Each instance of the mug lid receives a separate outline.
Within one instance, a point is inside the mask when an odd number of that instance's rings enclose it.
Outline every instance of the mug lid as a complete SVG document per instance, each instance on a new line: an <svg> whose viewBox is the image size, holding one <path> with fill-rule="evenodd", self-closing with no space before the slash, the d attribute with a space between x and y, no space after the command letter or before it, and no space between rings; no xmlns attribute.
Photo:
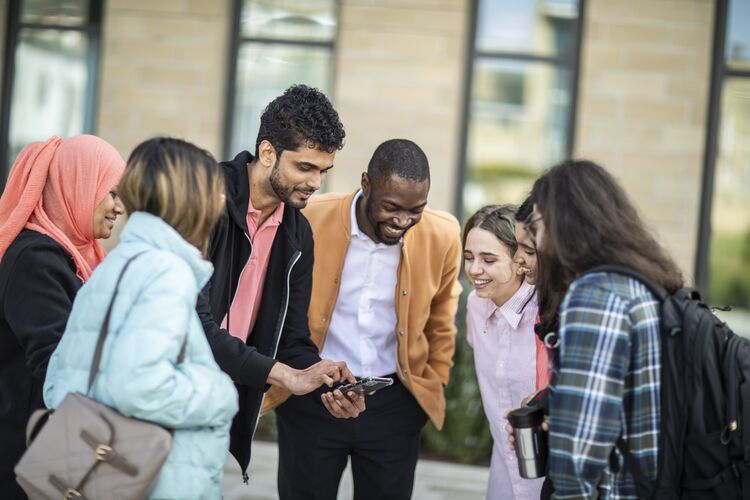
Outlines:
<svg viewBox="0 0 750 500"><path fill-rule="evenodd" d="M508 413L508 419L511 425L515 428L535 427L540 425L543 421L544 417L543 408L535 406L524 406L513 410Z"/></svg>

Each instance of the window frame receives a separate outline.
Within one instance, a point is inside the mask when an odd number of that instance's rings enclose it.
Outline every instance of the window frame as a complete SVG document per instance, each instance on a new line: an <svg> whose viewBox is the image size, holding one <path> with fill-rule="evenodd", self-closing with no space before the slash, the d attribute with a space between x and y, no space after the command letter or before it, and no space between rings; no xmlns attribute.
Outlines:
<svg viewBox="0 0 750 500"><path fill-rule="evenodd" d="M704 292L704 298L708 298L710 273L710 250L712 231L711 222L712 218L720 122L722 92L726 81L730 78L750 79L750 70L740 70L729 67L725 60L725 48L729 11L729 0L717 0L715 4L714 21L714 32L710 88L708 100L708 111L705 146L704 151L704 165L701 189L698 240L696 251L694 272L696 288Z"/></svg>
<svg viewBox="0 0 750 500"><path fill-rule="evenodd" d="M581 48L585 25L585 17L587 0L579 0L578 11L578 27L572 49L566 54L561 54L546 56L514 51L481 50L477 49L478 24L479 0L471 0L469 16L469 34L466 45L464 84L462 106L463 112L461 117L459 147L457 163L459 170L456 179L456 187L454 203L454 213L462 220L464 204L463 196L464 186L467 181L469 172L469 163L467 158L472 96L473 79L476 62L479 58L506 61L539 62L548 64L553 67L562 67L568 69L571 74L571 94L570 111L567 122L566 155L571 157L575 144L580 63Z"/></svg>
<svg viewBox="0 0 750 500"><path fill-rule="evenodd" d="M238 58L241 46L247 43L254 43L268 45L278 45L325 48L329 50L332 56L329 78L329 87L327 95L334 102L334 84L337 67L337 50L340 28L341 0L334 0L334 16L336 20L336 26L332 39L328 41L300 40L253 36L242 36L241 31L241 17L244 0L233 0L231 12L232 16L232 25L230 31L229 65L225 92L224 127L222 142L222 149L224 158L230 158L238 152L230 150L234 131L234 110L236 95L236 83L238 64Z"/></svg>
<svg viewBox="0 0 750 500"><path fill-rule="evenodd" d="M4 50L2 87L0 99L0 192L4 188L12 164L6 164L9 145L10 122L15 76L15 57L19 34L23 28L45 30L68 31L77 31L86 34L88 46L87 67L88 71L85 118L82 133L94 133L96 129L100 76L100 61L103 14L106 0L89 0L89 7L86 22L77 26L51 23L21 22L22 0L9 0L6 15L6 35Z"/></svg>

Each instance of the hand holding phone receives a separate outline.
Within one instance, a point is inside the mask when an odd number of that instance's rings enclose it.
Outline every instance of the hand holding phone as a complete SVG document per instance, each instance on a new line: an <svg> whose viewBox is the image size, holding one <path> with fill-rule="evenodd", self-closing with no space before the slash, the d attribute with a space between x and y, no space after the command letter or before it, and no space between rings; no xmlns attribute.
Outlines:
<svg viewBox="0 0 750 500"><path fill-rule="evenodd" d="M389 386L393 384L393 379L386 377L365 377L352 384L352 383L347 384L334 388L341 391L342 394L347 394L350 392L354 392L360 395L365 395L369 396L372 395L379 390Z"/></svg>

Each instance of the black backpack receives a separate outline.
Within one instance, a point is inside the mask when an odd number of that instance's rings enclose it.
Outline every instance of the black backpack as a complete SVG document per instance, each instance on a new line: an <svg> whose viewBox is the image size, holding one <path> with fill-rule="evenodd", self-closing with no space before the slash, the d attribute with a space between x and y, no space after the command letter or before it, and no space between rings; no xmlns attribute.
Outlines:
<svg viewBox="0 0 750 500"><path fill-rule="evenodd" d="M665 290L637 272L620 266L607 265L597 267L587 272L612 272L633 278L644 284L661 303L662 366L661 371L661 412L657 477L655 482L644 476L623 438L618 439L617 448L623 456L625 468L634 476L638 497L661 500L672 499L696 500L711 499L732 500L750 499L750 340L738 336L703 303L697 289L683 288L670 295Z"/></svg>

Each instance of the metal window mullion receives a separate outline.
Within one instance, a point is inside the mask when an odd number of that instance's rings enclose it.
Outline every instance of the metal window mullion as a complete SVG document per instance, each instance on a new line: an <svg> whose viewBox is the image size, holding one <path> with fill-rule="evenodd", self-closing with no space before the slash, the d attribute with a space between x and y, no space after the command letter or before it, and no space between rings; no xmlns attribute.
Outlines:
<svg viewBox="0 0 750 500"><path fill-rule="evenodd" d="M11 165L8 164L9 137L11 105L15 72L15 54L19 30L20 8L20 0L10 0L8 5L4 54L2 85L2 102L0 109L0 191L5 188L6 181Z"/></svg>
<svg viewBox="0 0 750 500"><path fill-rule="evenodd" d="M85 32L96 31L100 30L99 26L89 23L77 26L73 26L41 23L30 23L18 22L19 29L47 30L68 31L74 31Z"/></svg>
<svg viewBox="0 0 750 500"><path fill-rule="evenodd" d="M224 129L222 149L224 158L231 158L232 151L230 151L234 129L234 108L236 93L238 60L240 43L240 18L242 7L242 0L233 0L233 20L230 31L230 43L228 71L225 96L226 95L224 115Z"/></svg>
<svg viewBox="0 0 750 500"><path fill-rule="evenodd" d="M86 107L84 121L84 132L95 134L97 127L98 99L99 95L99 71L101 51L102 21L105 0L92 0L89 6L89 25L86 31L88 48L87 53L87 63L88 75L86 93Z"/></svg>
<svg viewBox="0 0 750 500"><path fill-rule="evenodd" d="M575 62L575 57L569 56L542 56L529 53L511 52L502 52L490 51L476 50L472 53L474 59L480 58L489 59L507 60L527 62L535 62L551 64L561 66L572 66Z"/></svg>
<svg viewBox="0 0 750 500"><path fill-rule="evenodd" d="M724 52L728 10L727 0L717 0L715 11L713 52L711 81L709 95L707 129L704 156L704 167L700 206L698 234L698 242L695 258L695 285L704 292L704 299L711 299L708 295L709 263L712 209L717 152L718 130L720 117L721 93L725 77Z"/></svg>
<svg viewBox="0 0 750 500"><path fill-rule="evenodd" d="M464 79L463 100L463 110L461 124L457 164L459 168L456 177L456 186L454 206L455 214L459 220L463 222L463 188L468 176L468 166L467 154L468 150L469 128L471 120L471 102L474 65L476 56L475 47L476 43L478 12L479 7L478 0L470 0L470 10L468 18L468 35L466 39Z"/></svg>
<svg viewBox="0 0 750 500"><path fill-rule="evenodd" d="M580 0L579 4L578 21L578 28L573 63L570 68L571 72L570 90L571 96L568 120L568 126L566 146L566 152L568 157L572 157L575 148L577 117L578 91L580 76L580 69L581 53L585 26L586 0Z"/></svg>
<svg viewBox="0 0 750 500"><path fill-rule="evenodd" d="M284 45L289 45L311 47L318 47L333 50L335 43L332 41L321 41L303 40L281 39L262 37L239 37L239 43L240 45L248 43L273 44Z"/></svg>
<svg viewBox="0 0 750 500"><path fill-rule="evenodd" d="M724 78L750 78L750 70L741 70L724 67L722 72Z"/></svg>

